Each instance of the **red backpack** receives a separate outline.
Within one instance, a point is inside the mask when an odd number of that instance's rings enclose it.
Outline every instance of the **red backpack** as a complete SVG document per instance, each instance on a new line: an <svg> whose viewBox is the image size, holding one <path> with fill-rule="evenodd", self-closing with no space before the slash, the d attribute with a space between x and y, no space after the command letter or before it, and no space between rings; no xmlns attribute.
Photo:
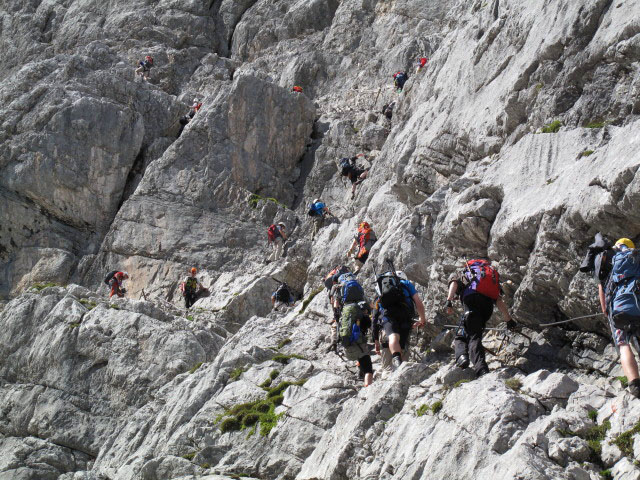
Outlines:
<svg viewBox="0 0 640 480"><path fill-rule="evenodd" d="M498 272L492 267L488 261L484 260L468 260L464 274L470 283L465 290L465 294L474 293L479 293L494 300L498 299L500 295L499 276Z"/></svg>
<svg viewBox="0 0 640 480"><path fill-rule="evenodd" d="M268 227L267 232L268 236L268 240L271 242L275 241L275 239L281 236L278 227L274 224L273 224Z"/></svg>

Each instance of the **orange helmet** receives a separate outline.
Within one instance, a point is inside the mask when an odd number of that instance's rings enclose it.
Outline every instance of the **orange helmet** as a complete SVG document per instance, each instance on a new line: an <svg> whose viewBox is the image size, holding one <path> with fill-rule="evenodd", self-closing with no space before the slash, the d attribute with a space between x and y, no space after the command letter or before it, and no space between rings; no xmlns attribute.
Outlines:
<svg viewBox="0 0 640 480"><path fill-rule="evenodd" d="M193 274L197 273L197 269L194 267L192 267L190 271L191 271L192 275Z"/></svg>

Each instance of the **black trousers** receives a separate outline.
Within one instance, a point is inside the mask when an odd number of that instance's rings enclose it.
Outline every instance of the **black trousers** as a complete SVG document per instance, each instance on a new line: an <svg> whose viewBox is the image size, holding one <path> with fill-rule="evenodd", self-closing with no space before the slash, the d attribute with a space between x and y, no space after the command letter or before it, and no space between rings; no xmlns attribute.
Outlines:
<svg viewBox="0 0 640 480"><path fill-rule="evenodd" d="M488 370L484 349L482 345L482 336L486 323L490 318L493 312L494 301L489 298L480 294L470 294L463 299L464 312L460 327L456 332L456 336L454 340L454 346L456 359L463 355L468 355L472 363L476 373L482 370Z"/></svg>
<svg viewBox="0 0 640 480"><path fill-rule="evenodd" d="M197 294L195 293L185 292L184 296L185 300L185 307L188 309L194 304L197 299Z"/></svg>

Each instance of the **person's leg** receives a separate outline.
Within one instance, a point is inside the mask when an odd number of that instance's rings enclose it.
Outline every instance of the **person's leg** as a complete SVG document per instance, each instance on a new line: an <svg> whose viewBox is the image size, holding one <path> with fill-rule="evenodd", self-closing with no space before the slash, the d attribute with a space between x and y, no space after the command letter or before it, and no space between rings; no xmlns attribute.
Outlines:
<svg viewBox="0 0 640 480"><path fill-rule="evenodd" d="M489 371L485 356L485 352L482 343L482 337L484 328L486 323L491 316L493 311L493 302L489 299L478 294L469 296L465 301L465 307L469 312L466 318L465 325L465 329L469 338L469 356L477 376L481 376Z"/></svg>
<svg viewBox="0 0 640 480"><path fill-rule="evenodd" d="M640 376L635 356L631 347L629 344L619 345L620 356L622 368L625 375L629 383L639 378Z"/></svg>
<svg viewBox="0 0 640 480"><path fill-rule="evenodd" d="M396 322L386 319L383 325L389 344L389 350L391 354L391 361L393 370L401 365L402 361L401 333Z"/></svg>
<svg viewBox="0 0 640 480"><path fill-rule="evenodd" d="M277 246L276 247L276 260L280 259L282 256L283 252L283 248L284 242L281 236L276 239Z"/></svg>
<svg viewBox="0 0 640 480"><path fill-rule="evenodd" d="M462 320L463 324L456 330L456 334L454 340L454 349L457 367L458 366L461 368L467 368L469 365L469 337L464 326L464 321L465 323L467 313L465 312Z"/></svg>
<svg viewBox="0 0 640 480"><path fill-rule="evenodd" d="M372 383L373 379L373 371L371 357L367 354L358 359L358 364L361 374L363 374L364 386L367 387Z"/></svg>

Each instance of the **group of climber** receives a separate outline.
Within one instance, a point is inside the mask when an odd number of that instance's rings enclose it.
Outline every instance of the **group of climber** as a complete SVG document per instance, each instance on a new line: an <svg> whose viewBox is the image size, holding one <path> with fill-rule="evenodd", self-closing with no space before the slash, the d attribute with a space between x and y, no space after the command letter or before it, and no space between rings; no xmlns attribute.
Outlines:
<svg viewBox="0 0 640 480"><path fill-rule="evenodd" d="M621 238L612 244L598 232L595 243L589 246L587 255L580 268L584 272L592 272L598 285L598 297L602 313L607 317L609 326L614 344L618 350L623 372L627 379L629 392L636 398L640 398L640 376L636 359L631 346L632 341L637 341L640 334L640 250L636 249L633 241L628 238Z"/></svg>
<svg viewBox="0 0 640 480"><path fill-rule="evenodd" d="M329 351L333 351L351 361L356 361L365 387L373 382L373 365L367 335L371 332L375 353L381 356L383 370L397 369L408 357L409 337L412 329L424 326L426 322L424 305L414 286L402 271L396 271L393 264L389 261L389 271L376 276L376 298L372 303L366 298L364 289L354 273L348 266L340 265L333 269L324 279L333 313Z"/></svg>

